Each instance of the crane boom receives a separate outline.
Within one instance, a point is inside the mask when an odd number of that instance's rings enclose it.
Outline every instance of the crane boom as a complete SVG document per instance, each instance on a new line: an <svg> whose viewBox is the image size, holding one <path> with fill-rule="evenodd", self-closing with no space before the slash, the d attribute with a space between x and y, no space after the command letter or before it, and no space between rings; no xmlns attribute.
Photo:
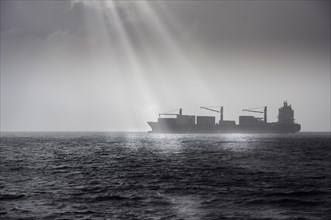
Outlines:
<svg viewBox="0 0 331 220"><path fill-rule="evenodd" d="M217 110L206 107L201 106L200 108L203 109L215 112L220 113L220 121L223 121L223 106L220 106L220 110ZM219 107L218 105L217 107Z"/></svg>
<svg viewBox="0 0 331 220"><path fill-rule="evenodd" d="M248 109L243 109L242 111L250 112L257 113L263 113L264 115L264 122L267 123L267 106L264 106L264 107L264 111L260 111ZM257 107L259 108L263 108L263 107ZM256 108L251 108L254 109L258 109Z"/></svg>
<svg viewBox="0 0 331 220"><path fill-rule="evenodd" d="M220 112L221 111L212 109L205 107L201 107L199 108L203 109L215 112L220 113Z"/></svg>
<svg viewBox="0 0 331 220"><path fill-rule="evenodd" d="M182 115L182 108L178 109L176 109L180 111L179 112L178 114L174 113L159 113L159 117L161 117L163 115ZM174 111L169 111L171 112L176 111L176 110L172 110Z"/></svg>
<svg viewBox="0 0 331 220"><path fill-rule="evenodd" d="M247 109L243 109L242 111L250 112L259 113L265 113L263 111L259 111Z"/></svg>

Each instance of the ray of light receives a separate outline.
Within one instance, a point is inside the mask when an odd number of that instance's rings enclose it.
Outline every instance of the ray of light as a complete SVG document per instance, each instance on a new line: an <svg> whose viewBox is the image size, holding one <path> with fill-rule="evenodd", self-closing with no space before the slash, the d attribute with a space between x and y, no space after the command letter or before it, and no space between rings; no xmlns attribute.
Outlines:
<svg viewBox="0 0 331 220"><path fill-rule="evenodd" d="M179 60L179 62L183 64L185 69L190 73L190 77L200 84L200 88L207 94L211 101L216 100L214 96L208 88L208 87L205 83L203 78L199 72L197 66L189 58L180 45L178 45L176 40L169 29L158 15L153 7L152 8L151 2L145 1L138 2L142 5L141 9L144 10L144 14L146 14L153 23L155 28L157 28L160 32L162 37L174 56ZM175 22L170 24L176 26ZM166 9L164 6L160 9ZM158 3L163 3L161 2L155 2Z"/></svg>
<svg viewBox="0 0 331 220"><path fill-rule="evenodd" d="M144 119L151 118L156 112L155 111L160 105L159 101L160 97L155 96L147 72L152 70L154 75L153 78L159 81L159 84L162 85L162 89L158 89L158 94L163 93L168 100L172 99L176 102L178 98L174 92L171 92L171 83L175 80L184 80L183 76L179 75L179 77L171 80L167 79L166 71L161 68L165 66L160 65L161 61L153 55L153 50L146 40L146 35L143 31L131 24L123 18L122 10L126 8L129 4L134 6L134 9L138 11L138 16L134 19L141 19L144 21L148 21L154 34L160 42L164 42L163 46L170 55L172 59L176 61L176 66L169 69L175 70L179 73L185 71L184 77L188 76L189 81L176 83L191 83L191 88L196 88L204 93L206 102L210 104L219 104L213 103L216 99L208 88L194 63L190 60L188 55L182 47L178 45L177 41L170 29L165 24L152 6L150 2L146 1L129 2L107 1L92 1L94 7L101 9L98 18L98 25L102 31L106 35L107 45L110 49L112 44L109 31L115 32L119 37L120 46L123 50L125 56L124 60L128 63L123 67L119 67L120 70L126 70L131 77L130 82L134 82L134 88L128 88L128 90L134 90L136 99L138 96L140 100L129 101L135 97L130 97L130 93L125 90L127 85L133 85L125 82L128 78L119 73L116 77L122 78L122 91L125 95L125 100L131 107L131 113L129 113L135 122L135 126L139 126L141 119L137 119L132 116L136 115L134 111L139 110ZM147 53L149 62L152 65L147 66L142 61L140 57L141 53L137 49L135 44L131 38L132 30L134 30L138 37L142 39L143 44L139 46ZM138 102L139 107L132 106ZM178 106L168 106L172 108Z"/></svg>
<svg viewBox="0 0 331 220"><path fill-rule="evenodd" d="M125 54L127 55L128 67L130 72L137 87L137 91L140 95L142 103L138 103L144 106L140 109L144 110L140 113L146 118L150 115L151 106L157 104L157 99L152 96L153 92L149 90L148 82L144 74L144 70L140 62L139 57L128 35L124 22L121 17L119 13L118 8L120 7L119 2L115 1L107 1L103 3L110 5L106 8L109 8L106 13L114 22L115 28L120 36L121 42L125 50Z"/></svg>
<svg viewBox="0 0 331 220"><path fill-rule="evenodd" d="M106 93L117 94L115 95L107 96L106 100L103 100L110 111L109 114L111 114L112 110L118 108L114 105L117 105L121 102L128 102L123 106L128 106L130 97L129 91L125 88L126 84L126 80L121 73L121 68L114 60L116 58L112 52L113 44L112 37L109 33L107 25L107 21L104 20L103 12L95 13L96 17L89 17L88 9L85 10L85 22L88 27L92 27L98 31L88 31L85 41L87 42L88 52L92 59L90 59L88 65L91 69L91 72L96 76L100 74L108 73L106 77L107 81L102 83L109 83L108 88L105 89ZM127 126L133 123L135 124L132 127L138 128L138 121L133 117L134 113L132 109L128 108L121 108L122 112L125 117L121 118L121 121ZM111 8L104 8L105 5L101 2L97 1L84 1L83 3L89 6L96 7L103 10L111 10ZM98 45L95 49L95 42L103 42L105 49L105 53L103 58L99 61L100 53ZM93 81L98 81L98 87L100 86L99 77L93 77L91 83L96 83ZM116 122L110 116L109 127ZM115 88L111 88L114 84L115 79L120 85ZM113 61L109 63L105 62L108 59L112 59ZM121 100L119 102L116 97L119 96L120 93ZM127 129L120 126L120 129Z"/></svg>

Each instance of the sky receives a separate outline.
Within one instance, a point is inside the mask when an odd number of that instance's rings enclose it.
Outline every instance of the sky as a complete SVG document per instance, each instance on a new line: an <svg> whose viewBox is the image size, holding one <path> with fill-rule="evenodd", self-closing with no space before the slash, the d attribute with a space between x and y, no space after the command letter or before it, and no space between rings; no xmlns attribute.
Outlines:
<svg viewBox="0 0 331 220"><path fill-rule="evenodd" d="M303 131L330 131L330 1L133 1L74 1L1 0L1 37L0 41L1 83L1 131L149 131L147 121L156 121L159 113L183 107L183 114L215 115L211 112L203 110L199 106L224 106L224 119L238 121L238 115L248 115L241 109L260 106L268 106L268 121L277 121L278 108L282 106L284 100L291 104L295 112L295 121L301 124Z"/></svg>

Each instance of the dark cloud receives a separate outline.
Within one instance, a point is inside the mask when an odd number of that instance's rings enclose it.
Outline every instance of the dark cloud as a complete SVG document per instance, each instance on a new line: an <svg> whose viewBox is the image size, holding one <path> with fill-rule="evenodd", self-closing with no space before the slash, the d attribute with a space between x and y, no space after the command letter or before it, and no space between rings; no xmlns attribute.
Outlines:
<svg viewBox="0 0 331 220"><path fill-rule="evenodd" d="M216 49L218 45L237 45L244 46L248 44L256 45L260 44L293 47L309 47L313 46L324 48L329 44L330 34L330 1L279 2L271 1L267 2L259 1L251 1L247 2L209 1L205 2L201 1L183 2L179 1L157 2L149 2L151 6L160 17L170 34L185 45L186 39L198 40L200 45ZM29 1L1 1L1 31L13 29L21 29L20 33L36 37L44 37L57 31L67 31L80 34L85 33L98 36L100 27L96 25L102 19L109 36L113 39L117 38L109 11L114 9L106 7L107 2L100 2L100 7L96 7L97 3L85 1ZM129 37L137 48L143 49L141 45L143 40L147 41L156 47L162 43L155 28L144 14L139 13L136 7L140 3L125 2L121 4L115 2L114 6L127 32Z"/></svg>
<svg viewBox="0 0 331 220"><path fill-rule="evenodd" d="M83 8L77 5L72 11L70 1L6 1L1 1L1 31L4 31L12 29L21 29L25 34L37 37L43 37L55 32L58 31L74 30L80 27L84 24L84 19Z"/></svg>
<svg viewBox="0 0 331 220"><path fill-rule="evenodd" d="M325 47L329 44L330 34L330 1L304 1L300 2L292 1L246 1L248 2L236 1L232 2L228 1L195 1L190 3L182 2L169 2L164 4L167 11L159 10L159 13L167 13L173 16L171 22L178 22L180 26L184 28L181 31L198 38L203 43L209 44L211 48L221 44L228 44L244 46L251 43L258 44L265 44L278 46L283 45L297 47L314 46ZM169 22L168 26L172 27Z"/></svg>

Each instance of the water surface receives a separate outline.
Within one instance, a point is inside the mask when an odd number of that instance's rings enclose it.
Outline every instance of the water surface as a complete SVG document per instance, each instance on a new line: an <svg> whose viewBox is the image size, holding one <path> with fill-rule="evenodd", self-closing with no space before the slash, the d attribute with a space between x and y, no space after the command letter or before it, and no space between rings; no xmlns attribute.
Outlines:
<svg viewBox="0 0 331 220"><path fill-rule="evenodd" d="M107 218L112 219L330 219L331 195L331 161L330 133L302 133L294 135L252 135L226 134L200 135L193 134L177 135L171 134L167 135L140 133L2 133L0 147L0 219L103 219Z"/></svg>

